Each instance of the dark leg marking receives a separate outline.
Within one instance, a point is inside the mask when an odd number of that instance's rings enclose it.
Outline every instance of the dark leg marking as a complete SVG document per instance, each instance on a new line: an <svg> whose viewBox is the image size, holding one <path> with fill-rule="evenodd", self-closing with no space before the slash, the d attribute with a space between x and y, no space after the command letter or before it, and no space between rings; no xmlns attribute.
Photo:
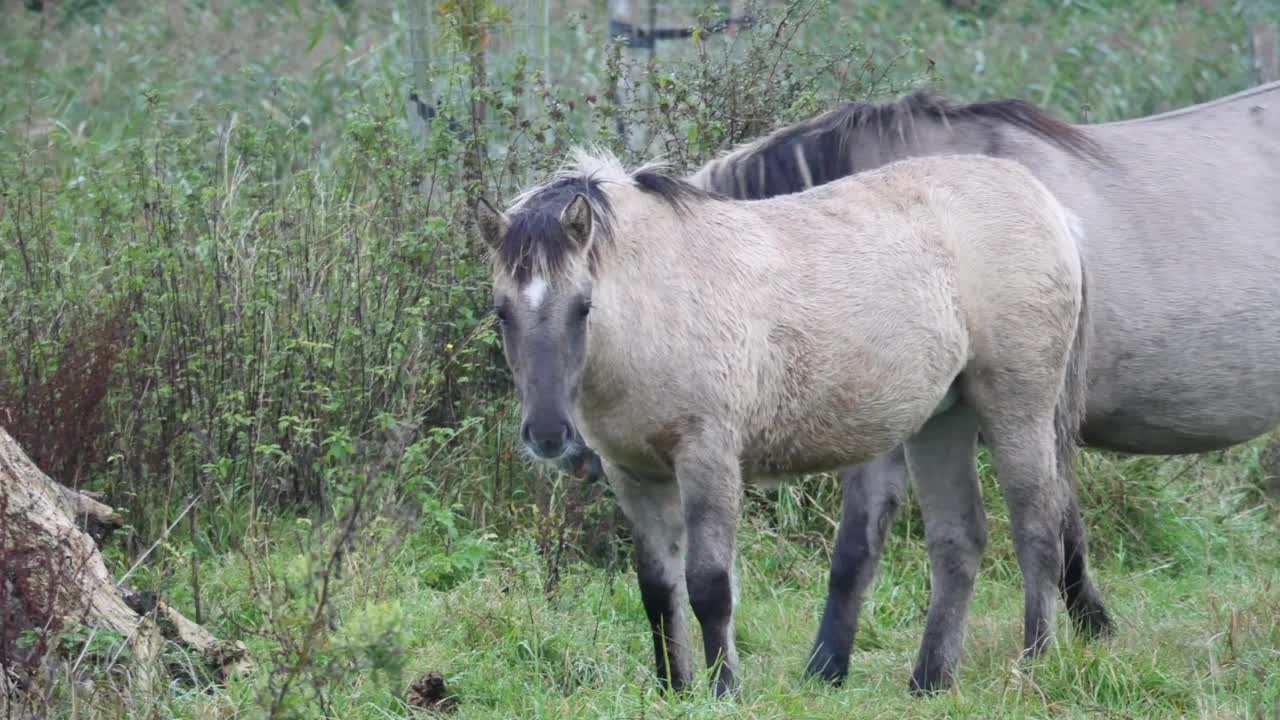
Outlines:
<svg viewBox="0 0 1280 720"><path fill-rule="evenodd" d="M900 446L867 463L847 468L842 472L842 510L831 565L825 607L806 671L806 676L819 677L836 685L842 684L848 672L851 651L867 589L875 577L888 530L896 516L905 487L907 473L904 449Z"/></svg>
<svg viewBox="0 0 1280 720"><path fill-rule="evenodd" d="M1076 631L1088 639L1095 639L1110 636L1115 630L1105 606L1101 594L1094 585L1088 570L1087 534L1073 489L1068 505L1064 526L1063 541L1064 569L1060 590Z"/></svg>

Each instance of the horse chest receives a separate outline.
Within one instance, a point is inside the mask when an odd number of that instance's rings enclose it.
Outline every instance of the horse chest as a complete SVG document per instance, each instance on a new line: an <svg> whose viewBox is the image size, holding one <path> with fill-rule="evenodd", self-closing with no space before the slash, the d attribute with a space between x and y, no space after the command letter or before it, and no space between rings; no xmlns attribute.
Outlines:
<svg viewBox="0 0 1280 720"><path fill-rule="evenodd" d="M664 475L674 472L675 456L680 448L693 441L703 424L699 417L689 416L642 421L630 412L636 407L623 405L597 412L584 414L579 421L579 429L587 444L611 462L641 474Z"/></svg>

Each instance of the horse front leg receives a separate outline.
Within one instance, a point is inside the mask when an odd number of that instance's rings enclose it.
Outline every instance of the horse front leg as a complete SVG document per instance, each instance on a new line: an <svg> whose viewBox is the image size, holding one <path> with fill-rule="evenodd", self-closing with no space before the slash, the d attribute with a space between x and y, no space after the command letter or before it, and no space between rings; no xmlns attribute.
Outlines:
<svg viewBox="0 0 1280 720"><path fill-rule="evenodd" d="M875 576L889 528L894 520L903 495L907 474L904 448L900 446L866 463L842 470L842 508L831 564L825 607L806 671L807 676L820 677L836 685L841 684L847 675L851 650L866 592Z"/></svg>
<svg viewBox="0 0 1280 720"><path fill-rule="evenodd" d="M698 451L682 453L676 462L676 471L684 504L684 516L689 546L686 561L686 579L690 603L701 627L707 666L713 671L715 694L720 696L736 690L737 655L735 650L733 617L735 588L736 532L741 491L741 476L737 458L727 453Z"/></svg>
<svg viewBox="0 0 1280 720"><path fill-rule="evenodd" d="M616 495L633 534L637 579L643 605L650 624L654 647L656 671L661 685L678 692L688 686L693 677L688 628L684 610L684 567L683 554L685 542L684 516L679 487L673 478L648 481L606 461L603 470Z"/></svg>
<svg viewBox="0 0 1280 720"><path fill-rule="evenodd" d="M951 686L961 653L968 611L987 538L986 520L976 468L977 419L971 409L960 406L927 422L921 430L906 442L906 456L911 478L922 512L930 566L930 593L926 626L910 684L912 695L922 695Z"/></svg>

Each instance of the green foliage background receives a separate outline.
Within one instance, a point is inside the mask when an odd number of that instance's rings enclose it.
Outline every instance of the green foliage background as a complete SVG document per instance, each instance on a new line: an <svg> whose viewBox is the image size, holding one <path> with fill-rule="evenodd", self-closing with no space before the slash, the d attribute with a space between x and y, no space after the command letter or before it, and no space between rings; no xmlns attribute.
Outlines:
<svg viewBox="0 0 1280 720"><path fill-rule="evenodd" d="M966 2L809 0L747 8L763 18L756 29L664 46L650 69L633 68L644 97L619 103L610 91L624 58L606 39L603 3L557 3L547 58L529 58L517 8L474 2L435 6L431 98L439 111L425 131L406 119L408 2L207 0L178 3L85 0L1 9L0 14L0 421L58 481L106 493L131 524L106 551L121 572L155 544L130 583L160 592L222 636L245 638L261 664L254 676L209 693L209 671L173 650L177 678L163 697L137 697L125 681L75 682L111 661L73 633L44 690L53 706L85 715L401 717L411 676L439 668L461 697L464 716L696 716L730 711L705 699L663 700L649 688L647 632L627 564L627 536L607 491L528 465L512 442L515 410L488 309L487 270L466 212L467 154L486 146L479 191L501 200L554 167L572 142L598 141L634 157L661 154L686 169L751 136L853 99L878 99L926 85L966 101L1018 95L1074 121L1105 122L1170 110L1248 87L1246 20L1280 13L1274 5L1204 0ZM1110 646L1067 645L1029 677L1010 666L1021 595L1002 502L984 466L991 532L960 689L937 701L911 703L903 692L927 597L927 564L914 508L896 527L858 639L862 659L843 691L804 686L798 679L820 604L840 495L830 476L811 477L777 492L752 490L744 529L741 639L749 691L733 711L753 717L850 714L1175 714L1233 717L1280 708L1276 506L1260 492L1268 464L1267 439L1199 458L1140 458L1084 453L1083 501L1101 582L1123 617L1122 639ZM649 147L628 151L614 133L617 121L654 130ZM477 87L466 59L483 46L487 80ZM470 123L471 100L485 101L485 123Z"/></svg>

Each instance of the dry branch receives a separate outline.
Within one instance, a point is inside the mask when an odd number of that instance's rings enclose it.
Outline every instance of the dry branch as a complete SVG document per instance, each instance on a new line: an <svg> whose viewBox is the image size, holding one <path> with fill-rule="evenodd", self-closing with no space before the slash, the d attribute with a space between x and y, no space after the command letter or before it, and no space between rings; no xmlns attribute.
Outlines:
<svg viewBox="0 0 1280 720"><path fill-rule="evenodd" d="M122 518L110 507L89 496L59 485L42 472L4 429L0 427L0 666L6 658L12 667L0 669L13 673L15 664L32 660L20 657L15 641L24 631L73 627L79 623L93 630L119 633L131 647L131 676L136 684L154 682L154 662L164 639L202 655L218 678L247 671L252 667L244 644L218 640L161 600L120 587L107 568L98 546L112 531L122 525Z"/></svg>

